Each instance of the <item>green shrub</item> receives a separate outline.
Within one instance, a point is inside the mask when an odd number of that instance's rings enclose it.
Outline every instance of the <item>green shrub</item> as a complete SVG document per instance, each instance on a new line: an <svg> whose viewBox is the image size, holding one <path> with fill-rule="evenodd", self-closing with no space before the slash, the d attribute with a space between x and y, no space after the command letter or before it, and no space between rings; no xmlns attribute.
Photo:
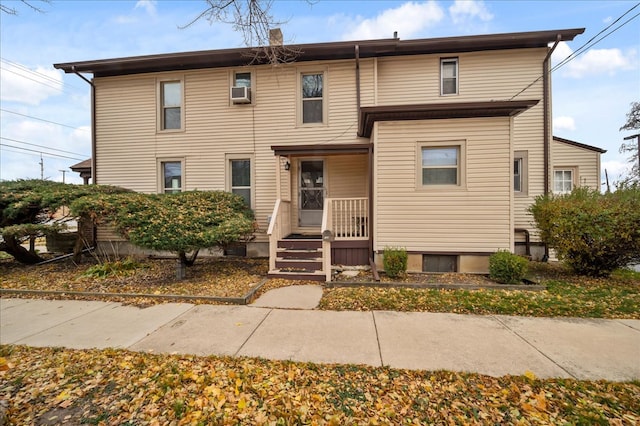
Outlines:
<svg viewBox="0 0 640 426"><path fill-rule="evenodd" d="M577 188L571 194L539 196L529 210L533 215L542 240L556 251L558 258L562 260L576 273L595 277L608 276L616 269L640 260L640 185L619 188L614 192L602 194L596 190L585 188Z"/></svg>
<svg viewBox="0 0 640 426"><path fill-rule="evenodd" d="M406 249L397 247L385 247L384 251L383 264L385 272L389 277L394 278L398 277L402 274L406 273L408 256Z"/></svg>
<svg viewBox="0 0 640 426"><path fill-rule="evenodd" d="M495 281L504 284L516 284L520 283L527 273L528 267L528 260L522 257L505 250L500 250L490 256L489 263L490 278Z"/></svg>
<svg viewBox="0 0 640 426"><path fill-rule="evenodd" d="M144 266L132 258L128 257L122 260L110 261L95 265L87 269L81 276L91 278L106 278L112 276L116 276L131 275L138 269L142 268Z"/></svg>

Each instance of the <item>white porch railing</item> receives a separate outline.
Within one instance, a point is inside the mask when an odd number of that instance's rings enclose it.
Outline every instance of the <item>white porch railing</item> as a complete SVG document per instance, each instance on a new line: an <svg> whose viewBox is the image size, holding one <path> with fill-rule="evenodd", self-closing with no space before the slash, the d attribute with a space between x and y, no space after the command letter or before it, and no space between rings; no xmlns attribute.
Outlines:
<svg viewBox="0 0 640 426"><path fill-rule="evenodd" d="M323 237L323 267L326 277L326 281L331 281L331 241L336 240L361 240L369 238L369 207L368 198L364 197L358 198L326 198L324 204L322 223L321 229Z"/></svg>
<svg viewBox="0 0 640 426"><path fill-rule="evenodd" d="M270 271L274 271L276 267L277 247L278 241L291 233L291 202L279 199L277 199L273 210L268 229L267 234L269 237L269 267Z"/></svg>

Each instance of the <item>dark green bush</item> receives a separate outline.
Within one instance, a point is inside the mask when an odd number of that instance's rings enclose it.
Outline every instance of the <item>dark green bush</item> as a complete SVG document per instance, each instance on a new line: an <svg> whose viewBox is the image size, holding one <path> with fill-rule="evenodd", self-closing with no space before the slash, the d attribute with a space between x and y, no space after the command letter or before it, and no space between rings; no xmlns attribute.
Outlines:
<svg viewBox="0 0 640 426"><path fill-rule="evenodd" d="M614 192L602 194L598 191L585 188L577 188L571 194L539 196L530 208L543 241L556 250L557 256L578 274L597 277L610 275L614 270L640 260L640 185L619 188Z"/></svg>
<svg viewBox="0 0 640 426"><path fill-rule="evenodd" d="M389 277L394 278L398 277L402 274L406 273L408 256L406 249L397 247L385 247L384 251L383 264L385 272Z"/></svg>
<svg viewBox="0 0 640 426"><path fill-rule="evenodd" d="M528 270L528 260L522 257L505 250L500 250L490 256L489 263L490 278L495 281L504 284L519 284L525 276Z"/></svg>

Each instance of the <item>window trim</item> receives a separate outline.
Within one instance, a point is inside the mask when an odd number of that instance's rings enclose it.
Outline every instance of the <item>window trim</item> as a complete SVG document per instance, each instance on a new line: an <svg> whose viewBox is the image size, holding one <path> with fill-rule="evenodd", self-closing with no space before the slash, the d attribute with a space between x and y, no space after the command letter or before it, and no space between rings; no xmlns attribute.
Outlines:
<svg viewBox="0 0 640 426"><path fill-rule="evenodd" d="M256 182L255 175L255 163L254 154L250 153L230 153L225 155L225 191L232 192L233 188L232 183L232 173L231 160L250 160L250 204L251 202L250 208L255 211L256 195L256 190L255 186Z"/></svg>
<svg viewBox="0 0 640 426"><path fill-rule="evenodd" d="M185 132L185 93L184 76L167 76L162 78L157 79L156 85L157 97L157 132L162 133L168 133ZM180 118L180 129L168 129L164 128L164 109L165 107L163 101L163 85L166 83L171 83L174 82L179 82L181 91Z"/></svg>
<svg viewBox="0 0 640 426"><path fill-rule="evenodd" d="M416 163L415 186L416 190L423 191L443 190L452 191L466 189L467 184L466 179L466 171L467 167L466 156L466 146L467 140L460 140L438 141L419 141L416 145ZM457 184L423 184L422 150L431 148L458 148Z"/></svg>
<svg viewBox="0 0 640 426"><path fill-rule="evenodd" d="M556 172L561 171L567 171L571 172L571 180L572 186L571 190L575 189L578 185L579 181L578 170L578 166L554 166L553 171L553 193L561 195L564 194L568 194L572 191L566 192L568 191L556 191Z"/></svg>
<svg viewBox="0 0 640 426"><path fill-rule="evenodd" d="M250 74L250 102L245 104L237 104L233 103L229 96L228 102L230 106L239 107L255 104L255 96L256 90L255 88L256 84L255 73L253 69L249 70L239 69L235 69L230 71L229 76L229 87L236 87L236 74Z"/></svg>
<svg viewBox="0 0 640 426"><path fill-rule="evenodd" d="M440 96L455 96L459 94L459 81L460 77L459 68L459 57L448 57L446 58L440 58ZM448 62L454 62L456 66L455 69L455 93L444 93L444 64Z"/></svg>
<svg viewBox="0 0 640 426"><path fill-rule="evenodd" d="M166 189L164 185L164 163L179 162L181 163L181 183L180 192L185 192L186 188L185 157L164 157L162 158L157 158L157 192L160 194L165 194Z"/></svg>
<svg viewBox="0 0 640 426"><path fill-rule="evenodd" d="M319 69L317 68L303 68L297 70L297 86L296 103L298 112L297 113L297 126L310 127L328 126L328 73L326 68ZM303 115L303 100L302 79L304 75L313 75L316 74L322 74L323 91L321 101L322 99L322 122L305 123ZM319 99L317 98L309 98L312 99Z"/></svg>
<svg viewBox="0 0 640 426"><path fill-rule="evenodd" d="M513 172L511 176L512 180L511 186L515 196L523 197L528 196L528 150L523 150L521 151L514 151L514 162L519 159L521 160L521 187L520 191L516 191L514 187Z"/></svg>

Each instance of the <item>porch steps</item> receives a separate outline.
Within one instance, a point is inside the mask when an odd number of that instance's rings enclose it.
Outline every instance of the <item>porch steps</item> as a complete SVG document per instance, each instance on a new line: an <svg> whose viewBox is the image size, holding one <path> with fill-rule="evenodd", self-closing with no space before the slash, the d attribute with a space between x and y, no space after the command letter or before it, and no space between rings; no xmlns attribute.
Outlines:
<svg viewBox="0 0 640 426"><path fill-rule="evenodd" d="M304 238L298 236L294 238L279 240L277 246L276 269L268 272L268 277L296 280L304 280L325 281L326 277L322 269L323 265L322 256L322 242L319 236Z"/></svg>

